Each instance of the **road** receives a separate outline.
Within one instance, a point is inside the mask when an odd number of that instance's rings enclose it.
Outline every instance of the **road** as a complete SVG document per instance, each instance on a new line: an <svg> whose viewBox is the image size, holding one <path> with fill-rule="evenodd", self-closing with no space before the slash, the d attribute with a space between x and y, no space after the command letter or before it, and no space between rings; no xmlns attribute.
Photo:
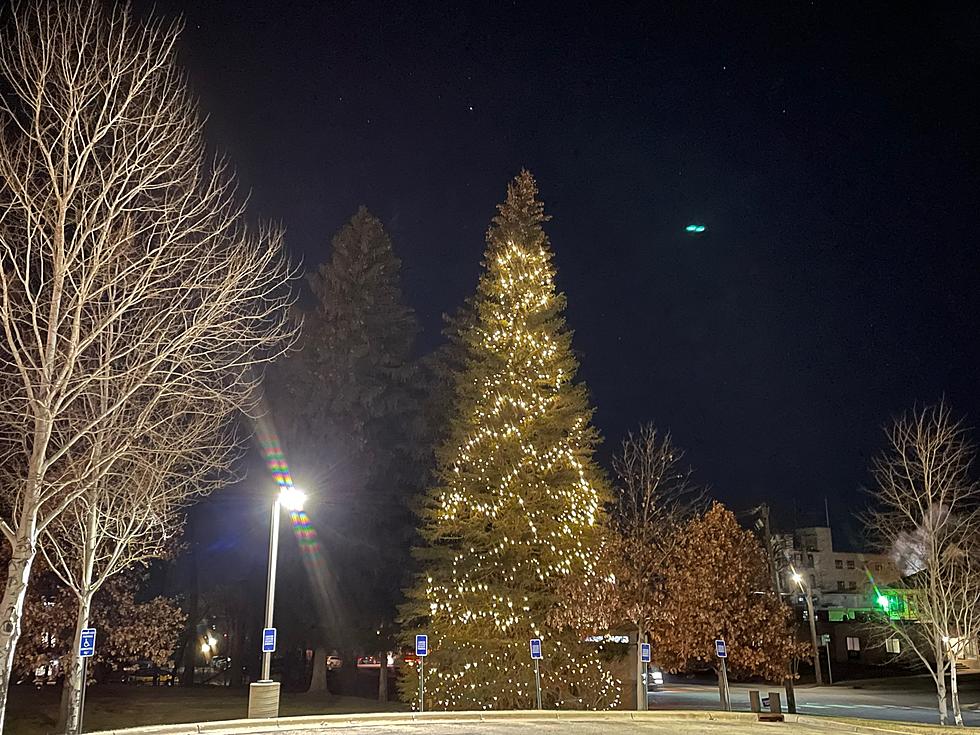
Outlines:
<svg viewBox="0 0 980 735"><path fill-rule="evenodd" d="M796 687L797 712L801 714L892 720L934 724L938 722L935 693L931 679L927 677L902 677L889 680L875 680L867 683L851 682L847 685ZM710 684L681 684L668 682L663 691L649 693L649 706L651 710L715 709L719 707L718 686ZM960 693L965 724L980 727L980 678L973 677L964 682ZM764 685L733 685L732 690L732 704L735 711L749 711L749 690L754 688L764 692L778 688ZM785 690L779 689L783 704L785 709Z"/></svg>

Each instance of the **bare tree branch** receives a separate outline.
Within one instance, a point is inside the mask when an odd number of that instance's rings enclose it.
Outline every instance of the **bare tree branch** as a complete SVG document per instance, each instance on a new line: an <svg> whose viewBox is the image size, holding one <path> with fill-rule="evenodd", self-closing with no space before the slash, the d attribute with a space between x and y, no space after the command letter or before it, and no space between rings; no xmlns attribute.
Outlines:
<svg viewBox="0 0 980 735"><path fill-rule="evenodd" d="M226 162L207 160L201 119L172 53L180 26L156 20L142 26L125 5L106 9L92 0L20 4L0 45L0 71L9 91L0 101L0 470L0 506L12 552L0 614L0 719L3 710L27 583L40 535L59 536L87 520L99 538L127 539L141 522L161 527L154 518L113 518L130 505L118 498L133 489L120 483L121 476L143 477L147 488L164 487L147 479L169 474L188 456L169 465L162 441L186 419L205 447L209 431L215 447L231 412L249 408L262 363L275 357L290 340L288 272L277 227L246 228ZM105 569L115 568L133 553L123 545L98 561ZM94 574L98 559L87 549Z"/></svg>
<svg viewBox="0 0 980 735"><path fill-rule="evenodd" d="M886 430L889 445L872 463L874 505L865 522L877 546L892 555L905 577L897 586L908 610L901 615L883 614L877 624L879 637L897 637L906 649L914 653L936 682L940 723L946 723L946 671L951 670L954 717L962 725L956 685L953 646L967 635L976 634L980 594L977 561L980 556L980 489L969 476L975 453L963 423L952 418L949 407L942 402L897 418Z"/></svg>

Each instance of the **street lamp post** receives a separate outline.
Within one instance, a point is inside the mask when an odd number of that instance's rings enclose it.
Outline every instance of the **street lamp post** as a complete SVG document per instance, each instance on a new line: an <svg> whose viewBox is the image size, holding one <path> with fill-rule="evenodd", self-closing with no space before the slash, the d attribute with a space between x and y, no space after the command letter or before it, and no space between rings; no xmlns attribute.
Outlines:
<svg viewBox="0 0 980 735"><path fill-rule="evenodd" d="M269 545L269 563L267 580L265 618L265 630L273 629L273 620L281 511L285 508L290 511L301 511L306 498L304 493L293 487L283 487L276 496L273 504ZM261 677L260 681L251 683L249 691L248 718L277 717L279 709L279 695L280 683L271 679L271 666L273 651L263 643Z"/></svg>
<svg viewBox="0 0 980 735"><path fill-rule="evenodd" d="M812 643L814 651L814 665L816 684L820 687L823 683L822 678L822 669L820 660L814 613L811 590L809 583L807 583L802 575L794 570L792 574L793 581L796 582L805 595Z"/></svg>

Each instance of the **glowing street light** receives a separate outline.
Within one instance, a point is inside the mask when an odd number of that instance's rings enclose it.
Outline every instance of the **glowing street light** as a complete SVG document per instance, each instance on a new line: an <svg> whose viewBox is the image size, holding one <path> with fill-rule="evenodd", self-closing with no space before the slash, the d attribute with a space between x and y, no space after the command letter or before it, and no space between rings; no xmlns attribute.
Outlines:
<svg viewBox="0 0 980 735"><path fill-rule="evenodd" d="M273 618L277 564L280 516L283 509L292 512L301 511L306 500L306 494L291 485L283 485L275 498L272 513L269 549L269 563L266 596L265 629L273 629ZM272 650L263 650L261 679L252 686L265 691L264 695L255 690L255 706L253 711L253 689L250 686L249 716L278 716L279 696L278 684L271 680L271 670ZM263 714L252 714L260 710Z"/></svg>

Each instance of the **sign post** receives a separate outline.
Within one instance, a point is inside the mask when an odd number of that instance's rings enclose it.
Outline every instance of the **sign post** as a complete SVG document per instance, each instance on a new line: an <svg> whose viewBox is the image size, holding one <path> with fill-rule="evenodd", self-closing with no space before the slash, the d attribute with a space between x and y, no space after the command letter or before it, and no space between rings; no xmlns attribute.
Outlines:
<svg viewBox="0 0 980 735"><path fill-rule="evenodd" d="M83 722L85 698L87 683L87 660L94 655L96 638L96 629L92 628L86 628L81 631L79 642L78 654L81 659L81 683L79 696L78 733L83 732Z"/></svg>
<svg viewBox="0 0 980 735"><path fill-rule="evenodd" d="M530 640L530 654L535 666L536 699L537 709L542 710L542 699L540 673L539 663L543 657L541 639L534 638Z"/></svg>
<svg viewBox="0 0 980 735"><path fill-rule="evenodd" d="M720 676L719 680L721 704L725 711L731 711L731 706L726 662L727 656L727 646L724 640L720 639L716 639L715 644L716 655L720 662Z"/></svg>
<svg viewBox="0 0 980 735"><path fill-rule="evenodd" d="M420 683L419 690L419 713L424 712L424 660L428 653L428 646L427 635L419 633L416 637L415 651L419 661L419 679Z"/></svg>
<svg viewBox="0 0 980 735"><path fill-rule="evenodd" d="M833 679L831 665L831 645L830 647L831 640L829 634L823 634L821 637L821 644L825 647L827 660L828 680L830 685L833 685Z"/></svg>
<svg viewBox="0 0 980 735"><path fill-rule="evenodd" d="M649 664L651 661L651 645L648 643L639 643L638 637L638 654L637 675L638 679L637 684L637 711L644 711L648 709L648 704L647 700L649 688L647 678L649 675Z"/></svg>

